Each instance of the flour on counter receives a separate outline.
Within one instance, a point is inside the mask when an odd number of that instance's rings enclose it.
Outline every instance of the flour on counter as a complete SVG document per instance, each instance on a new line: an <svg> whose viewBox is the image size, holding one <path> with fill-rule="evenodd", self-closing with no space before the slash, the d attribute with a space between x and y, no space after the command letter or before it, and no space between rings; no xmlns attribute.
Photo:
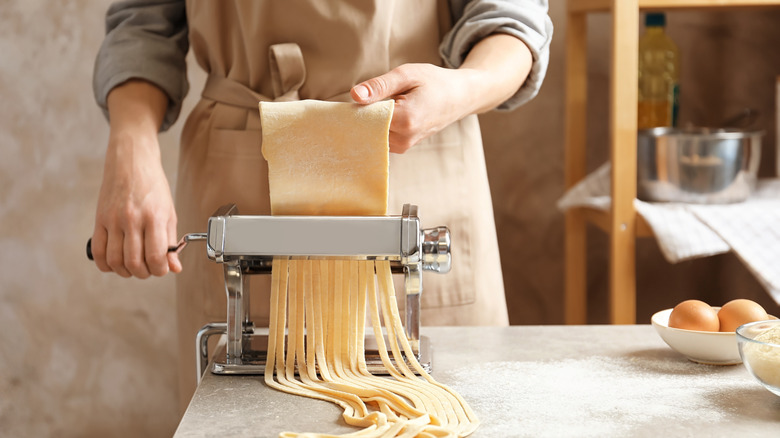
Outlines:
<svg viewBox="0 0 780 438"><path fill-rule="evenodd" d="M443 378L470 403L483 421L477 434L481 437L548 437L631 436L652 423L667 422L684 422L690 418L715 422L723 420L725 414L717 400L722 397L729 397L739 384L739 380L719 379L719 373L728 372L728 367L706 367L683 360L675 361L654 358L588 357L590 358L537 362L493 362L464 367L450 372ZM647 373L657 374L648 379Z"/></svg>

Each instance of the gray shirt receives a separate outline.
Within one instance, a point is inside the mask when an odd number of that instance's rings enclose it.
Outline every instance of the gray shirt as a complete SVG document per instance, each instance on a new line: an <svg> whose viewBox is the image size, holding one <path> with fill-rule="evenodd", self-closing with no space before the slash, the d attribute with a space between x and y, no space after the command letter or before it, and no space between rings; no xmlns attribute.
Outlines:
<svg viewBox="0 0 780 438"><path fill-rule="evenodd" d="M155 84L167 94L170 101L161 130L167 130L178 118L182 102L188 91L185 58L188 48L185 0L126 0L110 5L106 18L106 35L97 57L94 70L93 89L98 104L108 117L106 98L111 89L131 78L140 78ZM449 0L453 26L443 39L439 51L446 65L453 68L459 67L472 47L483 38L494 33L506 33L521 39L529 48L533 57L533 64L529 77L515 95L499 106L498 110L511 110L532 99L538 92L544 79L549 61L549 47L554 28L548 14L548 0Z"/></svg>

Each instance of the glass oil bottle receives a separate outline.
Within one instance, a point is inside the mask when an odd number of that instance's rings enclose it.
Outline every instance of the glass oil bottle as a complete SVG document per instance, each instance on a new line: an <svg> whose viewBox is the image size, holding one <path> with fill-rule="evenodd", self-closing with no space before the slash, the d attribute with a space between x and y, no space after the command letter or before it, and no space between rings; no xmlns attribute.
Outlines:
<svg viewBox="0 0 780 438"><path fill-rule="evenodd" d="M639 40L638 114L638 129L646 129L656 127L673 127L677 125L679 86L679 51L675 43L665 32L665 15L661 13L647 13L645 19L645 32Z"/></svg>

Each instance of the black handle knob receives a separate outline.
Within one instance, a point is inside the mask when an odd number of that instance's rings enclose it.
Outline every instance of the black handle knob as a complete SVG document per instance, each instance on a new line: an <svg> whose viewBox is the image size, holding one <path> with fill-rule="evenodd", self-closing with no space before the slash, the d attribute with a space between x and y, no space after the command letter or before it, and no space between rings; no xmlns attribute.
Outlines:
<svg viewBox="0 0 780 438"><path fill-rule="evenodd" d="M89 238L86 245L86 254L88 259L94 261L91 245L92 240L93 239ZM170 252L176 252L179 248L179 246L170 246L167 251Z"/></svg>

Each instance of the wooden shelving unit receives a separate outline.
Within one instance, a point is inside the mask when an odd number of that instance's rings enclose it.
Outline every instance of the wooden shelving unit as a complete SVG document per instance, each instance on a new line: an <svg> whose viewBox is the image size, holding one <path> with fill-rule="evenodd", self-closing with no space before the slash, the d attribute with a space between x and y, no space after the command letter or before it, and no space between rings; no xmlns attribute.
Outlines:
<svg viewBox="0 0 780 438"><path fill-rule="evenodd" d="M565 323L570 324L585 324L587 307L586 256L586 223L594 223L610 236L609 285L610 321L614 324L634 324L636 319L636 267L635 242L637 237L652 235L646 223L637 214L632 204L636 196L636 158L638 49L640 11L733 8L756 8L780 6L780 0L567 0L566 70L566 99L565 186L570 188L586 176L587 40L587 15L591 13L611 13L612 33L609 102L609 137L611 168L611 208L607 213L586 208L571 209L566 213L565 228Z"/></svg>

